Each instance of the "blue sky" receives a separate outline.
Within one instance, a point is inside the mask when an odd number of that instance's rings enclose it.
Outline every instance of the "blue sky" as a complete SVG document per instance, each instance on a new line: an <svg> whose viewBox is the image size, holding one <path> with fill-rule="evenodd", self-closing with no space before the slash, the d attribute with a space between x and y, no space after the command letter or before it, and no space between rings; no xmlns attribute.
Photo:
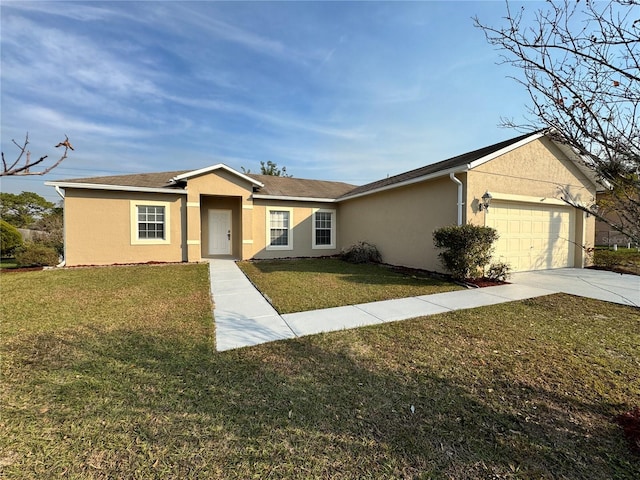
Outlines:
<svg viewBox="0 0 640 480"><path fill-rule="evenodd" d="M42 186L45 180L143 172L195 169L218 163L259 172L260 161L273 161L295 176L363 184L516 136L518 132L497 127L501 117L523 118L528 97L522 88L507 76L519 73L498 64L501 54L486 43L483 32L473 27L474 14L487 24L500 25L505 14L504 2L318 2L1 2L1 66L2 150L9 161L18 153L10 139L21 141L28 130L33 157L60 155L54 147L67 133L76 151L47 177L2 178L2 192L36 191L50 200L59 199L51 187ZM527 2L528 9L542 4Z"/></svg>

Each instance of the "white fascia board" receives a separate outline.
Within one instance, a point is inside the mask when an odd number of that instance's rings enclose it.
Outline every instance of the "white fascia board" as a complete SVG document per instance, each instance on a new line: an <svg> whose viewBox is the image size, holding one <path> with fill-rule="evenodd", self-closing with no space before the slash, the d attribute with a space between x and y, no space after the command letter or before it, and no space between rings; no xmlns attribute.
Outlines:
<svg viewBox="0 0 640 480"><path fill-rule="evenodd" d="M483 157L472 162L468 166L470 170L509 152L540 138L546 135L543 133L536 133L516 143L510 145L504 148Z"/></svg>
<svg viewBox="0 0 640 480"><path fill-rule="evenodd" d="M192 171L173 177L172 181L176 181L175 182L211 172L220 169L222 169L247 181L254 185L262 187L264 186L264 184L252 178L225 165L220 163L212 166L207 167Z"/></svg>
<svg viewBox="0 0 640 480"><path fill-rule="evenodd" d="M388 185L372 190L352 195L348 195L337 200L339 202L357 198L392 189L398 188L444 176L447 176L451 173L466 173L469 169L469 165L465 165L436 172L401 182Z"/></svg>
<svg viewBox="0 0 640 480"><path fill-rule="evenodd" d="M69 188L86 189L99 190L122 191L138 192L149 193L178 194L186 195L187 191L183 189L167 188L140 187L132 186L113 185L84 183L63 182L48 181L44 183L46 186L50 186L62 188Z"/></svg>
<svg viewBox="0 0 640 480"><path fill-rule="evenodd" d="M302 197L284 196L280 196L260 194L253 194L252 197L254 199L275 200L290 201L311 202L330 203L335 203L337 200L334 198L324 198Z"/></svg>

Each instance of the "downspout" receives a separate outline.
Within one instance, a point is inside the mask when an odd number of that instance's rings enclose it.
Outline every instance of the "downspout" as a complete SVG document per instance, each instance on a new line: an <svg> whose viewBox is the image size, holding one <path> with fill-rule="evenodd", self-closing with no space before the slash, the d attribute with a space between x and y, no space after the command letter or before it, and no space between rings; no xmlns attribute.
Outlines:
<svg viewBox="0 0 640 480"><path fill-rule="evenodd" d="M65 205L64 203L65 197L59 186L56 185L55 188L56 191L63 201L63 258L61 262L55 267L60 268L65 266L66 262L66 227L65 229L66 221L66 217L64 214Z"/></svg>
<svg viewBox="0 0 640 480"><path fill-rule="evenodd" d="M457 184L457 224L458 226L462 225L463 201L463 183L459 179L455 177L455 173L451 172L450 175L450 179Z"/></svg>

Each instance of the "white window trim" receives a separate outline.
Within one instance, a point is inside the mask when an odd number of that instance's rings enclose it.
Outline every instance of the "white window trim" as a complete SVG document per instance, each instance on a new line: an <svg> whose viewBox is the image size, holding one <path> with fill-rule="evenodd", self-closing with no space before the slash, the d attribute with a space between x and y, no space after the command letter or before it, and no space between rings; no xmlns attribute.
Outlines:
<svg viewBox="0 0 640 480"><path fill-rule="evenodd" d="M323 209L317 208L313 209L312 222L312 249L336 249L336 209ZM316 214L317 212L331 213L331 241L330 245L316 245Z"/></svg>
<svg viewBox="0 0 640 480"><path fill-rule="evenodd" d="M293 250L293 208L283 207L266 207L266 250ZM270 244L271 239L271 235L270 216L272 211L285 211L289 213L288 240L288 245L274 245L276 246Z"/></svg>
<svg viewBox="0 0 640 480"><path fill-rule="evenodd" d="M130 200L130 221L131 245L163 245L170 244L170 211L171 203L169 202L139 200L141 201ZM165 235L165 239L142 239L138 238L138 206L157 206L164 207L165 218L164 216Z"/></svg>

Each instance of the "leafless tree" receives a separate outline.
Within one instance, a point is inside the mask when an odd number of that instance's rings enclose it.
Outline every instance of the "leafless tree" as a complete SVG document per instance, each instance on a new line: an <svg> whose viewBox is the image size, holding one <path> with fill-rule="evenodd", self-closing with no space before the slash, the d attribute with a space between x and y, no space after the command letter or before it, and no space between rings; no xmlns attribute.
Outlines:
<svg viewBox="0 0 640 480"><path fill-rule="evenodd" d="M507 0L503 27L491 27L475 17L474 24L483 30L488 42L503 51L503 63L516 67L520 75L511 77L525 88L530 97L529 114L522 124L508 118L502 120L503 125L526 131L545 128L560 141L568 145L595 174L602 185L609 190L608 201L600 206L578 202L566 189L562 192L564 201L599 218L640 245L640 7L640 0L611 0L607 2L550 0L545 7L530 11L524 6L513 9Z"/></svg>
<svg viewBox="0 0 640 480"><path fill-rule="evenodd" d="M2 169L0 176L17 176L40 175L45 175L59 165L62 161L66 159L68 155L68 151L74 149L69 140L68 136L65 135L65 140L55 145L56 148L65 147L61 157L52 164L42 170L36 171L31 171L32 168L42 164L49 155L45 155L36 160L31 160L31 152L27 149L29 142L29 136L27 131L24 142L20 144L13 139L12 141L20 151L15 161L9 165L5 159L4 151L2 154ZM24 156L24 163L22 161Z"/></svg>

